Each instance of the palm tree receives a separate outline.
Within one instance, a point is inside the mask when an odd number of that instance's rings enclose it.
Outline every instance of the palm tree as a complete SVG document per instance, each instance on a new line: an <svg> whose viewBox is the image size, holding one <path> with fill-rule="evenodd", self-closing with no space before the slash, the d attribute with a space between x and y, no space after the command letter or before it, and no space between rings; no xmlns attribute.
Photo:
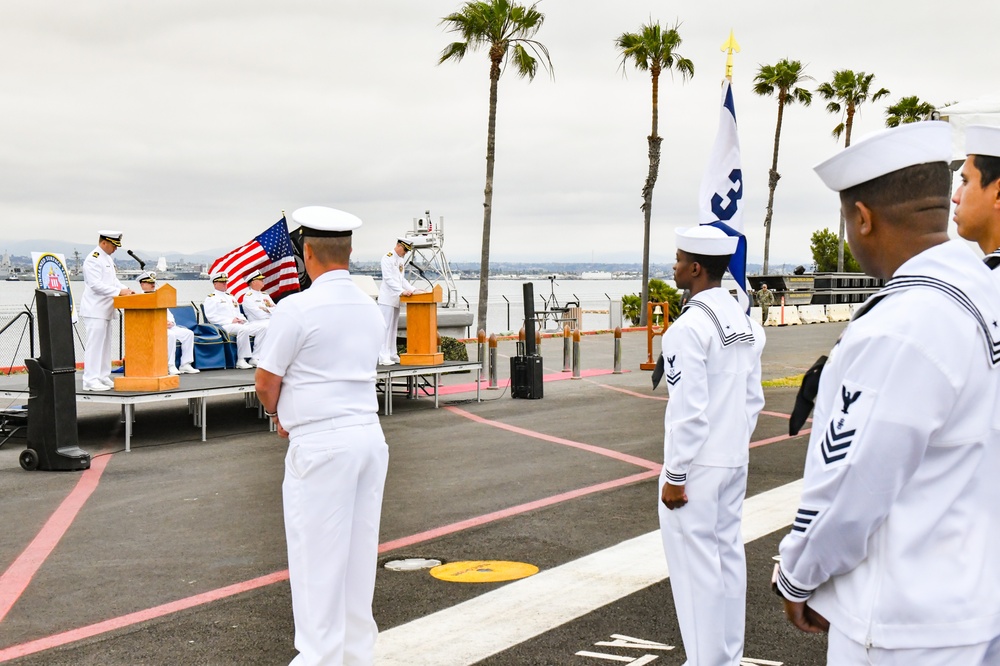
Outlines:
<svg viewBox="0 0 1000 666"><path fill-rule="evenodd" d="M652 81L652 129L648 138L649 169L642 193L643 201L641 208L644 214L644 236L640 325L646 325L648 300L650 227L653 188L657 178L660 159L660 145L662 140L658 133L658 109L659 77L662 71L677 70L685 81L694 76L694 63L676 52L682 41L678 32L679 24L663 30L659 24L650 22L642 25L637 33L623 33L614 41L622 57L621 67L624 74L627 62L632 61L637 70L650 72Z"/></svg>
<svg viewBox="0 0 1000 666"><path fill-rule="evenodd" d="M490 87L483 230L477 327L487 331L488 284L495 150L495 137L498 84L503 68L504 57L508 57L519 77L534 80L540 62L551 73L552 67L548 49L533 38L544 22L544 15L536 10L537 2L529 7L503 0L467 1L460 10L443 18L440 24L448 26L448 31L459 33L463 41L452 42L440 53L439 64L449 60L461 61L468 51L486 47L490 63Z"/></svg>
<svg viewBox="0 0 1000 666"><path fill-rule="evenodd" d="M779 148L784 106L799 102L806 106L811 105L812 93L796 84L812 77L804 75L804 67L800 62L783 59L773 65L761 65L755 78L754 93L763 96L771 96L777 91L778 107L772 163L769 173L769 196L764 224L765 228L765 237L763 267L763 273L767 275L769 268L769 243L773 208L774 194L780 175L777 170Z"/></svg>
<svg viewBox="0 0 1000 666"><path fill-rule="evenodd" d="M935 113L936 109L932 104L920 101L919 96L908 96L902 98L894 104L888 106L885 112L886 116L886 127L890 128L909 123L927 120Z"/></svg>
<svg viewBox="0 0 1000 666"><path fill-rule="evenodd" d="M891 93L884 87L875 92L871 91L874 74L867 74L863 71L856 74L851 70L834 71L832 81L821 84L817 89L818 93L828 100L827 111L834 114L844 113L844 120L834 128L832 135L839 140L841 135L846 133L845 148L850 145L854 116L860 106L869 101L873 102ZM838 272L842 272L844 265L844 254L843 250L845 231L845 220L841 214L838 253Z"/></svg>

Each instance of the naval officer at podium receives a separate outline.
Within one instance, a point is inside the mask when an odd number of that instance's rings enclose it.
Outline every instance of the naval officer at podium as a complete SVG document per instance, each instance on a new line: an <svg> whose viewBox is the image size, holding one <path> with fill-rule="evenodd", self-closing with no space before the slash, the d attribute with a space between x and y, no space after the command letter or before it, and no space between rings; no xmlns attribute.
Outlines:
<svg viewBox="0 0 1000 666"><path fill-rule="evenodd" d="M114 312L113 297L135 293L118 280L115 264L111 255L122 245L122 231L103 230L99 232L99 243L83 262L85 289L80 305L80 315L87 331L87 344L84 355L83 391L106 391L114 387L114 381L110 378L111 370L112 337L110 333L111 321Z"/></svg>
<svg viewBox="0 0 1000 666"><path fill-rule="evenodd" d="M382 498L388 462L388 450L379 422L375 384L378 356L385 329L378 307L352 280L348 271L352 231L363 224L356 216L335 209L315 206L297 209L291 219L301 225L304 264L312 283L308 290L285 297L272 311L268 341L260 356L256 377L256 392L266 414L274 420L280 434L289 438L282 492L297 655L293 666L329 664L373 664L377 628L372 612Z"/></svg>

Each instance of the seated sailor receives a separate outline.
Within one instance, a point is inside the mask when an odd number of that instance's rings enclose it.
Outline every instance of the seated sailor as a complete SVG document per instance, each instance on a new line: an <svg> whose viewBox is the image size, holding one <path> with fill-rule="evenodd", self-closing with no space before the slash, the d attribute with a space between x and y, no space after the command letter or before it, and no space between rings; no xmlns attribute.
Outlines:
<svg viewBox="0 0 1000 666"><path fill-rule="evenodd" d="M214 291L203 301L203 308L207 320L230 335L236 337L237 347L237 360L235 367L241 369L249 369L256 366L257 356L264 342L267 330L267 322L249 322L241 313L236 298L227 292L228 276L227 272L217 272L212 277ZM254 346L252 350L250 338L254 336Z"/></svg>
<svg viewBox="0 0 1000 666"><path fill-rule="evenodd" d="M184 327L176 324L173 314L167 309L167 349L168 371L170 375L199 373L200 371L193 367L194 332ZM138 280L142 292L148 293L156 290L156 272L148 271L139 275ZM179 341L181 345L181 363L179 367L175 364L176 346Z"/></svg>
<svg viewBox="0 0 1000 666"><path fill-rule="evenodd" d="M247 276L246 281L250 289L243 297L241 302L246 319L251 322L266 322L270 320L272 309L276 306L268 294L263 290L264 284L264 275L258 270Z"/></svg>

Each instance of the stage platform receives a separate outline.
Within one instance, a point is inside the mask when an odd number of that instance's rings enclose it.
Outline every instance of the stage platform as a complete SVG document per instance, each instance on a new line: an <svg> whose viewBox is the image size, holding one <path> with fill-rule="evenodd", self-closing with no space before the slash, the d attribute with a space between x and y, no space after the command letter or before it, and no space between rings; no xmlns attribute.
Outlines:
<svg viewBox="0 0 1000 666"><path fill-rule="evenodd" d="M154 392L106 391L102 392L84 391L82 387L82 372L76 373L76 401L83 403L117 404L121 406L125 437L125 450L129 452L136 405L176 400L187 400L194 425L201 428L201 441L207 441L206 401L209 397L238 394L245 394L248 406L257 406L259 418L263 418L263 411L256 399L253 370L205 370L201 373L180 375L180 387L167 391ZM409 398L416 398L422 395L433 396L435 408L439 406L438 385L443 374L475 371L477 376L476 385L476 399L480 401L481 365L478 361L446 361L443 365L421 366L378 366L377 374L378 388L383 398L383 414L392 415L393 383L397 378L405 380L404 390ZM0 376L0 398L10 399L11 405L28 404L28 374Z"/></svg>

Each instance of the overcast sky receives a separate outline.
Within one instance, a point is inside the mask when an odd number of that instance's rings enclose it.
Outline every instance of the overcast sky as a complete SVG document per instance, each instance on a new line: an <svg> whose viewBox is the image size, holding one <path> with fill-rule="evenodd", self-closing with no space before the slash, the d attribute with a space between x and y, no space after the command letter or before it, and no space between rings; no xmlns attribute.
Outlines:
<svg viewBox="0 0 1000 666"><path fill-rule="evenodd" d="M489 80L486 53L470 53L462 63L436 65L441 49L456 38L441 27L439 19L462 6L458 0L35 0L6 4L0 24L0 199L1 241L47 238L92 243L99 228L121 229L128 247L191 253L237 246L301 205L328 205L356 213L366 224L355 237L355 259L375 259L427 209L446 220L446 253L452 261L477 259L480 253ZM660 90L662 163L653 201L652 259L666 263L673 256L673 228L697 222L697 189L718 122L719 88L726 60L719 48L732 27L743 51L735 57L734 91L743 152L745 219L752 262L762 259L764 211L776 116L776 100L751 94L757 67L786 57L806 63L812 89L838 68L869 71L892 95L863 109L855 122L854 138L883 127L885 105L909 94L939 104L996 94L998 77L989 67L1000 11L994 0L971 0L953 7L928 0L906 2L780 0L768 2L542 0L537 7L547 18L536 38L550 48L555 80L542 72L531 84L507 72L499 86L492 256L501 261L641 261L642 232L641 191L648 165L646 137L650 128L650 75L630 69L623 78L613 39L651 19L682 26L680 54L695 62L693 81L662 76ZM771 263L807 261L812 231L837 224L837 201L810 169L839 147L830 132L840 121L817 95L812 107L789 106L784 119L772 237Z"/></svg>

